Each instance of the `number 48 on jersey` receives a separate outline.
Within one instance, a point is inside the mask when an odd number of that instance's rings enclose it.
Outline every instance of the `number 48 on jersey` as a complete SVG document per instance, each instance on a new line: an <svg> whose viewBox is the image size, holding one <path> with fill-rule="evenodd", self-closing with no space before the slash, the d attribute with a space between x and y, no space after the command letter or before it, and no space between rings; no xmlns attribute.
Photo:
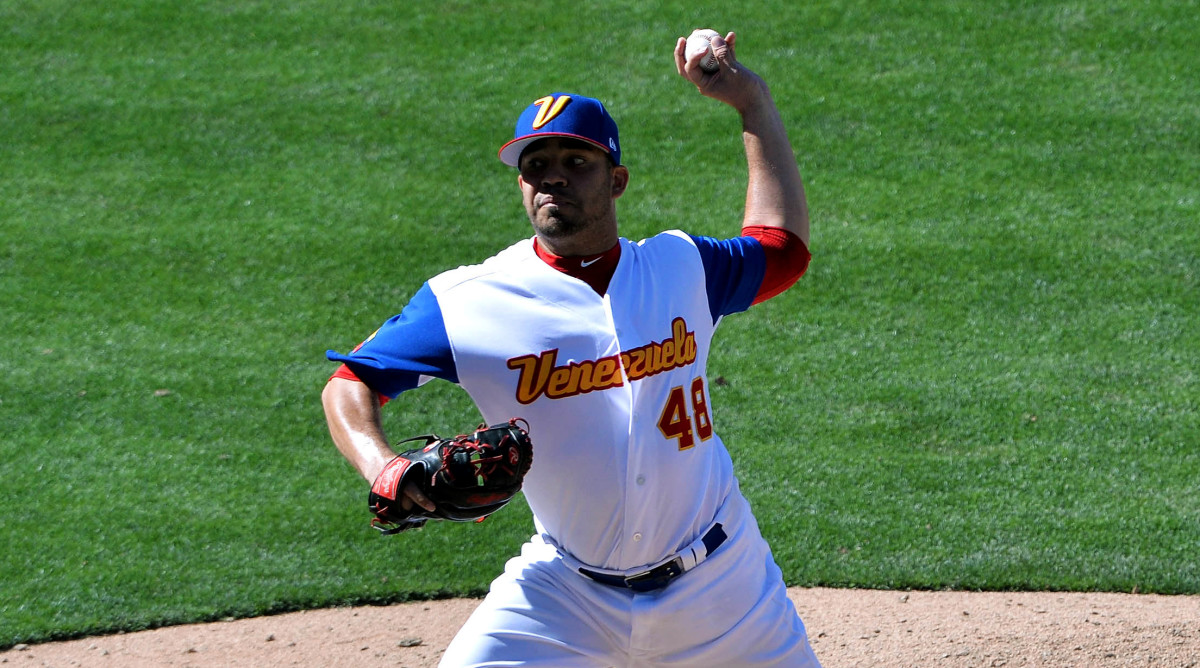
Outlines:
<svg viewBox="0 0 1200 668"><path fill-rule="evenodd" d="M703 378L697 377L692 382L689 390L685 391L683 386L676 386L671 390L658 423L659 430L667 439L677 439L679 450L685 450L694 447L697 435L702 442L711 438L713 430L705 392Z"/></svg>

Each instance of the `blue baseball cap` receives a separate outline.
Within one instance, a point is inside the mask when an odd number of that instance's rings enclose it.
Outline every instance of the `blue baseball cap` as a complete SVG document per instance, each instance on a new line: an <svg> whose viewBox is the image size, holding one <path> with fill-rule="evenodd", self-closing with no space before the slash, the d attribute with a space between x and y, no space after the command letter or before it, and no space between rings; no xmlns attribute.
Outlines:
<svg viewBox="0 0 1200 668"><path fill-rule="evenodd" d="M517 167L522 152L530 143L546 137L567 137L582 140L594 145L610 154L615 164L620 165L621 154L617 126L601 102L596 99L579 95L563 93L554 93L537 100L524 110L518 119L515 128L514 139L503 145L498 154L501 161L510 166Z"/></svg>

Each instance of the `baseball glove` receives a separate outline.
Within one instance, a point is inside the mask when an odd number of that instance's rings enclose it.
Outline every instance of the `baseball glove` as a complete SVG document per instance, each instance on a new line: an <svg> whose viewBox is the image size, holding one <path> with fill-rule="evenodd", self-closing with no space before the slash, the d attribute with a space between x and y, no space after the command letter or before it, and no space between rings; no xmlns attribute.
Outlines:
<svg viewBox="0 0 1200 668"><path fill-rule="evenodd" d="M406 451L389 461L373 483L368 498L369 509L375 515L371 525L387 535L423 526L428 519L459 521L479 521L507 504L519 490L532 462L532 445L528 433L528 423L520 418L513 418L506 423L489 426L481 425L471 434L445 439L433 434L406 439L398 444L424 440L423 447ZM415 504L406 511L401 505L404 487L412 481L437 507L431 512Z"/></svg>

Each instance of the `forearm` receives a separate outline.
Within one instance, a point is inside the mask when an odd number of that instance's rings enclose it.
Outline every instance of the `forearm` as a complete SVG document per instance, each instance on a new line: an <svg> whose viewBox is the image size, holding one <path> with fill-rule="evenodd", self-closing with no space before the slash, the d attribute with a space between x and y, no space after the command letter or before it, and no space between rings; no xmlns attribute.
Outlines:
<svg viewBox="0 0 1200 668"><path fill-rule="evenodd" d="M809 241L809 224L807 204L801 176L782 119L766 85L762 83L760 87L761 92L754 103L739 111L742 117L744 142L749 173L743 227L759 225L784 228L797 236L807 245Z"/></svg>
<svg viewBox="0 0 1200 668"><path fill-rule="evenodd" d="M377 395L363 383L342 378L334 377L327 384L322 393L322 402L331 436L336 446L341 453L367 481L373 481L385 464L394 457L383 431Z"/></svg>

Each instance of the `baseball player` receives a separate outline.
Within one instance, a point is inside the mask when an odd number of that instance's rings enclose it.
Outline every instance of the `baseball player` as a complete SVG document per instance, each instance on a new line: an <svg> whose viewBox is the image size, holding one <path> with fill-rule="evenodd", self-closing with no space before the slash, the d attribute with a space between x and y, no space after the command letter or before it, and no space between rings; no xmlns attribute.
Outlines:
<svg viewBox="0 0 1200 668"><path fill-rule="evenodd" d="M436 377L465 388L489 424L519 416L528 422L535 455L523 489L534 516L535 533L508 565L443 655L442 666L819 666L778 568L734 476L730 457L715 429L705 362L720 319L778 294L797 281L808 265L808 213L801 179L782 121L764 81L734 58L734 33L713 41L720 68L707 74L679 39L673 54L679 74L705 95L733 107L742 119L749 178L741 236L720 240L671 230L638 242L619 237L615 204L630 182L614 120L599 100L558 92L534 101L518 118L513 139L499 150L499 159L518 170L518 182L533 234L477 265L447 271L426 281L401 311L350 354L327 353L342 365L325 386L323 401L333 440L346 458L371 482L394 456L380 425L381 404ZM403 502L434 510L431 500L412 484L403 489Z"/></svg>

